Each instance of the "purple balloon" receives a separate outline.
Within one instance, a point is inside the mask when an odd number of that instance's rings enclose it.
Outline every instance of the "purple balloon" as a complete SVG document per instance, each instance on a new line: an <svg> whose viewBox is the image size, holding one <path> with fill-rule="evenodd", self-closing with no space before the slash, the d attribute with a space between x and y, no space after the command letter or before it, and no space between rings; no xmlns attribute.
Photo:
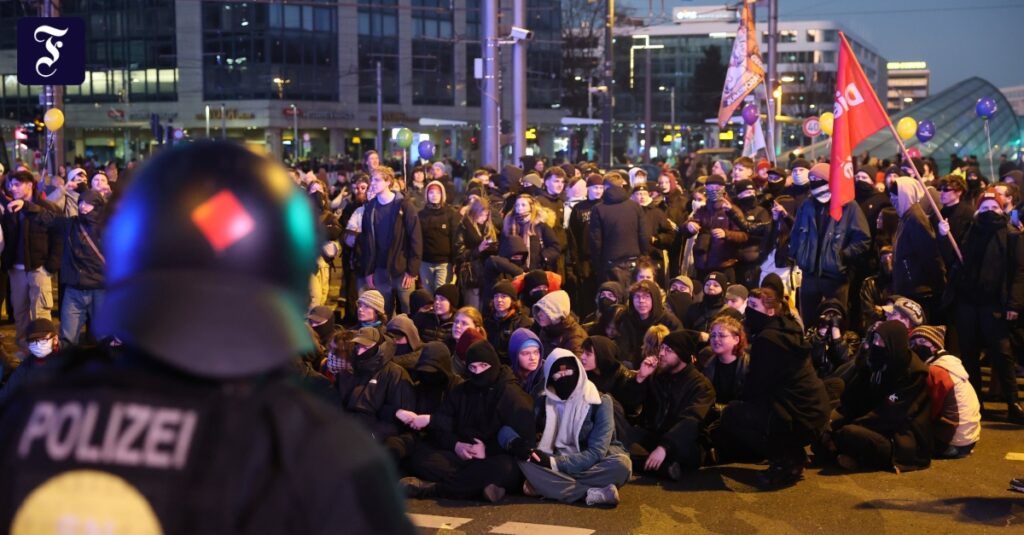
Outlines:
<svg viewBox="0 0 1024 535"><path fill-rule="evenodd" d="M428 160L432 158L434 154L434 147L433 143L429 140L424 140L419 143L418 147L418 151L421 158Z"/></svg>
<svg viewBox="0 0 1024 535"><path fill-rule="evenodd" d="M997 110L997 103L992 97L983 97L978 99L976 106L976 112L977 116L985 119L989 119L994 115Z"/></svg>
<svg viewBox="0 0 1024 535"><path fill-rule="evenodd" d="M926 143L934 137L936 132L936 126L931 120L925 120L918 123L917 138L922 143Z"/></svg>
<svg viewBox="0 0 1024 535"><path fill-rule="evenodd" d="M753 104L749 104L744 107L742 111L742 115L744 122L748 125L752 125L758 121L759 117L759 112L757 106Z"/></svg>

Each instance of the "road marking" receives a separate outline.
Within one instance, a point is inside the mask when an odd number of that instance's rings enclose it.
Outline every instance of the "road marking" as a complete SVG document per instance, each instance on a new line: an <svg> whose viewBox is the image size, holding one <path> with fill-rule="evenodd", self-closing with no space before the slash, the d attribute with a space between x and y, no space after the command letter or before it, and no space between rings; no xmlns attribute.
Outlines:
<svg viewBox="0 0 1024 535"><path fill-rule="evenodd" d="M1015 461L1024 461L1024 453L1018 452L1008 452L1005 458L1006 460Z"/></svg>
<svg viewBox="0 0 1024 535"><path fill-rule="evenodd" d="M408 515L411 521L419 528L438 529L455 529L471 521L471 518L465 518L422 514L410 513Z"/></svg>
<svg viewBox="0 0 1024 535"><path fill-rule="evenodd" d="M589 535L595 532L589 529L527 523L517 522L507 522L490 530L490 533L509 535Z"/></svg>

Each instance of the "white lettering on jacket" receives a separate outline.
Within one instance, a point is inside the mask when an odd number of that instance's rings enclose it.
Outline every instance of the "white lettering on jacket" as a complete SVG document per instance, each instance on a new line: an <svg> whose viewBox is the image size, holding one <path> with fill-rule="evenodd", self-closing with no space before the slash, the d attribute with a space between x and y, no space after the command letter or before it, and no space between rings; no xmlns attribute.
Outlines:
<svg viewBox="0 0 1024 535"><path fill-rule="evenodd" d="M103 410L98 402L69 401L60 404L49 401L40 401L35 404L20 438L18 452L21 458L27 458L34 448L41 447L49 459L56 462L71 460L81 463L95 463L163 469L182 469L186 463L197 421L197 412L178 408L152 406L134 403L115 403L110 406L105 428L97 435L97 423Z"/></svg>

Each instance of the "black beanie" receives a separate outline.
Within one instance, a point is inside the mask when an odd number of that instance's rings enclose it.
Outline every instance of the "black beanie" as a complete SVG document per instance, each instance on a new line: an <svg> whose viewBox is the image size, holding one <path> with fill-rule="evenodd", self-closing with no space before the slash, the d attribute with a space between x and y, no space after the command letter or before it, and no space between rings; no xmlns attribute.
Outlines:
<svg viewBox="0 0 1024 535"><path fill-rule="evenodd" d="M541 270L532 270L524 276L522 288L524 292L528 293L536 287L544 285L548 285L548 277L546 272Z"/></svg>
<svg viewBox="0 0 1024 535"><path fill-rule="evenodd" d="M507 295L513 298L513 300L516 298L517 294L514 287L510 281L506 280L503 280L496 283L493 287L493 294L499 294L499 293Z"/></svg>
<svg viewBox="0 0 1024 535"><path fill-rule="evenodd" d="M696 353L699 342L699 332L684 329L675 331L665 336L661 343L672 349L677 355L681 361L689 363L691 359Z"/></svg>
<svg viewBox="0 0 1024 535"><path fill-rule="evenodd" d="M435 297L439 295L447 299L451 304L452 309L458 308L460 303L459 298L459 291L457 286L453 284L446 284L437 288L435 292Z"/></svg>

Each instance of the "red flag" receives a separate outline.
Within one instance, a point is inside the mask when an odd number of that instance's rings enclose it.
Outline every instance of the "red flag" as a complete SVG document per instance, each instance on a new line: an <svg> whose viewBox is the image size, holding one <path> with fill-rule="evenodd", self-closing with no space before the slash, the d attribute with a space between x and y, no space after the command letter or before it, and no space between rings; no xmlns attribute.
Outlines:
<svg viewBox="0 0 1024 535"><path fill-rule="evenodd" d="M830 184L831 197L830 214L837 222L841 217L843 205L855 199L854 184L853 151L859 143L882 128L890 124L890 120L846 39L844 34L840 32L841 43L838 64L831 153Z"/></svg>

